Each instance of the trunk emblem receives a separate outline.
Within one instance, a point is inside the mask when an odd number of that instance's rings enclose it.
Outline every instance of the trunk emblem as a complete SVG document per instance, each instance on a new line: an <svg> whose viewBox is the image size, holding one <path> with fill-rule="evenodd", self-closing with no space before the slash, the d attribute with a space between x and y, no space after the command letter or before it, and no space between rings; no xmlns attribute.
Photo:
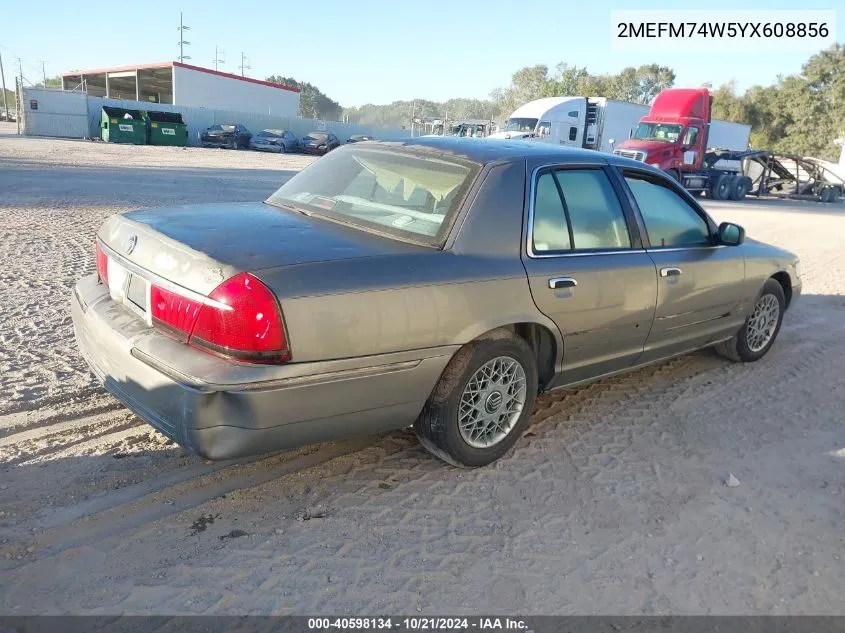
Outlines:
<svg viewBox="0 0 845 633"><path fill-rule="evenodd" d="M126 255L130 255L134 250L137 244L138 239L137 235L131 235L126 241L124 245Z"/></svg>

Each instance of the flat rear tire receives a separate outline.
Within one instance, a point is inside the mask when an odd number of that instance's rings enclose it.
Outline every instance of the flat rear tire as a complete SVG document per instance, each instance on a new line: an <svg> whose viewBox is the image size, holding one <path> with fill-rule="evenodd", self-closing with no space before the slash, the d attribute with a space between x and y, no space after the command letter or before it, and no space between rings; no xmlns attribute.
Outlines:
<svg viewBox="0 0 845 633"><path fill-rule="evenodd" d="M449 362L413 427L423 446L437 457L457 467L480 467L494 462L512 448L529 424L538 391L538 374L534 353L524 340L505 331L497 331L493 337L476 340L462 347Z"/></svg>

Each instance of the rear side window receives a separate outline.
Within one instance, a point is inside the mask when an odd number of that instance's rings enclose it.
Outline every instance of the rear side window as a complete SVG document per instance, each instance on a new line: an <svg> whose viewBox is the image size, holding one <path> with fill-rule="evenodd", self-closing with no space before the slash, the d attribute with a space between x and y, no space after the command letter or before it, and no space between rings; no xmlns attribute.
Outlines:
<svg viewBox="0 0 845 633"><path fill-rule="evenodd" d="M622 207L606 173L602 169L574 170L560 170L556 173L563 195L564 202L572 229L573 247L578 250L591 249L623 249L631 247L631 241Z"/></svg>
<svg viewBox="0 0 845 633"><path fill-rule="evenodd" d="M549 252L579 250L610 250L631 248L631 241L622 207L606 173L601 169L569 169L542 173L538 178L535 189L533 231L533 247L535 252Z"/></svg>
<svg viewBox="0 0 845 633"><path fill-rule="evenodd" d="M569 251L572 247L571 245L569 229L563 205L554 176L551 172L545 172L539 176L535 190L533 229L533 247L535 252Z"/></svg>
<svg viewBox="0 0 845 633"><path fill-rule="evenodd" d="M625 179L636 201L643 219L650 242L652 247L684 247L707 246L711 244L709 227L704 219L679 195L669 187L655 180L625 172Z"/></svg>

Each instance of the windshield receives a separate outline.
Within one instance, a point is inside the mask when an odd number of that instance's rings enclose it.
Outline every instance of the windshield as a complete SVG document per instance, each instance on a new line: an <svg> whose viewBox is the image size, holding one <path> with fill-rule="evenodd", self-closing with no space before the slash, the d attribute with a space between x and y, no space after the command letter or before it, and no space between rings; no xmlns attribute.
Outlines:
<svg viewBox="0 0 845 633"><path fill-rule="evenodd" d="M209 131L232 131L235 129L235 125L226 124L220 125L219 123L208 128Z"/></svg>
<svg viewBox="0 0 845 633"><path fill-rule="evenodd" d="M641 122L634 133L632 138L640 140L659 140L668 141L673 143L677 141L682 131L682 126L678 124L650 123Z"/></svg>
<svg viewBox="0 0 845 633"><path fill-rule="evenodd" d="M283 132L282 130L265 129L259 132L257 136L262 137L278 137L282 136Z"/></svg>
<svg viewBox="0 0 845 633"><path fill-rule="evenodd" d="M528 132L533 132L539 119L533 118L513 118L506 122L505 131Z"/></svg>
<svg viewBox="0 0 845 633"><path fill-rule="evenodd" d="M304 137L304 140L313 140L324 141L327 139L328 135L324 133L310 133Z"/></svg>
<svg viewBox="0 0 845 633"><path fill-rule="evenodd" d="M290 179L267 200L268 204L291 207L318 215L324 215L362 229L386 233L430 244L437 244L443 240L459 203L479 169L477 164L453 158L444 158L440 153L427 150L388 150L356 147L351 145L327 155Z"/></svg>

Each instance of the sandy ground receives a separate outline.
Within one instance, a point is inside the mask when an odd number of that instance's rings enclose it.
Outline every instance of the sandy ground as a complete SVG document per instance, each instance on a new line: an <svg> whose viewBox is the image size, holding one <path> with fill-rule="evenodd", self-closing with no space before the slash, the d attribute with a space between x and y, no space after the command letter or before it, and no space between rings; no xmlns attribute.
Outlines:
<svg viewBox="0 0 845 633"><path fill-rule="evenodd" d="M540 398L532 426L513 452L492 467L471 471L453 469L428 455L407 431L314 447L236 463L203 463L148 428L96 385L74 348L67 298L75 279L93 270L92 239L98 225L113 212L144 205L261 199L311 159L219 150L143 148L5 136L0 133L0 614L388 613L665 614L845 614L845 533L842 529L845 498L845 205L770 202L706 203L716 218L738 220L752 236L792 249L803 258L805 296L786 317L779 341L767 358L753 365L731 364L706 351L591 386ZM741 482L736 488L723 484L730 472Z"/></svg>

